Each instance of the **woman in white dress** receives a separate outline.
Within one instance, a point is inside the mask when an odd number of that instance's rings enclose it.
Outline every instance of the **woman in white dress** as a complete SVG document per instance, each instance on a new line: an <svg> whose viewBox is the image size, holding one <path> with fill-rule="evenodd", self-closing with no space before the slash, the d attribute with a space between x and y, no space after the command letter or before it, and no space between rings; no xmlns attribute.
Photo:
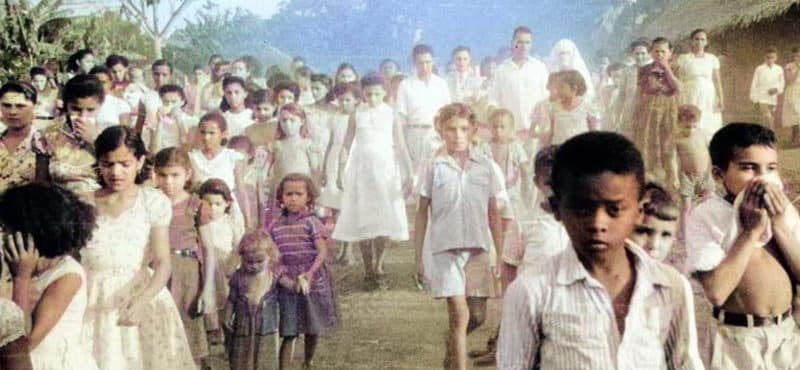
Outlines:
<svg viewBox="0 0 800 370"><path fill-rule="evenodd" d="M722 126L723 92L719 73L720 63L716 56L705 51L707 44L707 33L700 28L691 33L691 52L680 55L677 61L677 75L681 82L681 91L679 97L680 104L691 104L697 106L701 111L701 118L698 126L708 142L712 137Z"/></svg>
<svg viewBox="0 0 800 370"><path fill-rule="evenodd" d="M365 266L365 281L369 288L374 287L386 288L383 266L384 252L389 240L396 241L408 240L409 236L404 197L404 188L410 189L411 161L400 126L395 121L393 109L383 102L385 92L382 77L369 76L361 80L368 105L358 109L350 121L342 152L344 168L339 171L337 185L343 189L343 195L341 213L333 232L332 239L348 242L359 242Z"/></svg>
<svg viewBox="0 0 800 370"><path fill-rule="evenodd" d="M34 369L43 370L98 369L90 349L81 336L87 304L87 286L84 268L69 254L86 245L95 226L95 210L71 192L58 186L43 184L29 184L7 190L0 198L0 224L6 233L5 244L9 265L14 276L14 301L33 319L29 338L30 354ZM36 300L30 295L35 291Z"/></svg>
<svg viewBox="0 0 800 370"><path fill-rule="evenodd" d="M167 197L156 189L139 186L149 175L144 167L146 150L141 140L129 127L115 126L105 130L94 142L102 188L93 194L93 202L97 210L97 227L91 240L81 252L81 261L86 269L88 278L88 306L83 327L83 336L88 342L100 369L128 370L171 369L196 369L177 307L166 286L171 271L169 236L169 226L171 219L171 204Z"/></svg>

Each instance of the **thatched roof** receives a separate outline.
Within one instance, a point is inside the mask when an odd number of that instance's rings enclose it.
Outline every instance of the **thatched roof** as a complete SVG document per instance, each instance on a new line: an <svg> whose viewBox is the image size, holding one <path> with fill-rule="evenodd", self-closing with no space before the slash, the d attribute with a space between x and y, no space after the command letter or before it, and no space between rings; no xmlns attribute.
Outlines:
<svg viewBox="0 0 800 370"><path fill-rule="evenodd" d="M647 37L663 36L675 40L687 37L694 29L703 28L713 34L717 34L738 28L744 28L754 23L784 14L792 5L800 3L800 0L670 0L662 13L649 17L638 33Z"/></svg>

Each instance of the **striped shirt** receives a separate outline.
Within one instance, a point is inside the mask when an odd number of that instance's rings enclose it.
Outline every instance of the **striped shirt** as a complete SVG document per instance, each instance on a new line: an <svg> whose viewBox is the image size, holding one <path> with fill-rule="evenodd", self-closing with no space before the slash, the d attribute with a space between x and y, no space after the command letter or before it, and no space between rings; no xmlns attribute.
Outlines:
<svg viewBox="0 0 800 370"><path fill-rule="evenodd" d="M627 248L635 258L635 285L626 318L624 335L620 336L611 300L606 290L582 265L572 247L553 257L552 263L540 264L540 268L527 270L513 282L506 293L497 356L498 369L579 369L605 370L620 369L702 369L697 344L692 293L688 281L674 269L649 257L637 246L629 244Z"/></svg>

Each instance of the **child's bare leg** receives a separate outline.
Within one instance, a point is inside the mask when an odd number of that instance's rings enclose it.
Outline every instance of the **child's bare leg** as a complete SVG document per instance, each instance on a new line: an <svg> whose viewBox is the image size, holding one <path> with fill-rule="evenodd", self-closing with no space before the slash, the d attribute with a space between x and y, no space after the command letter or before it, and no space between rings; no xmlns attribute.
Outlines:
<svg viewBox="0 0 800 370"><path fill-rule="evenodd" d="M373 246L375 243L375 239L368 239L357 242L360 248L364 265L366 277L370 278L375 276L374 261L374 253Z"/></svg>
<svg viewBox="0 0 800 370"><path fill-rule="evenodd" d="M296 337L292 336L286 336L288 337L283 337L280 348L280 370L286 370L290 368L292 361L292 356L294 349L294 345Z"/></svg>
<svg viewBox="0 0 800 370"><path fill-rule="evenodd" d="M487 297L467 297L466 301L469 312L469 319L467 328L466 333L469 334L478 328L484 323L486 318Z"/></svg>
<svg viewBox="0 0 800 370"><path fill-rule="evenodd" d="M451 370L466 370L466 336L470 313L466 297L463 296L447 297L448 312L449 316L449 328L447 348L448 358L446 362Z"/></svg>
<svg viewBox="0 0 800 370"><path fill-rule="evenodd" d="M318 336L306 334L305 336L304 349L304 366L310 366L313 362L313 358L317 344L318 340Z"/></svg>
<svg viewBox="0 0 800 370"><path fill-rule="evenodd" d="M380 276L385 274L383 267L385 256L385 251L387 246L390 241L387 237L380 237L376 239L374 245L375 269L375 273Z"/></svg>

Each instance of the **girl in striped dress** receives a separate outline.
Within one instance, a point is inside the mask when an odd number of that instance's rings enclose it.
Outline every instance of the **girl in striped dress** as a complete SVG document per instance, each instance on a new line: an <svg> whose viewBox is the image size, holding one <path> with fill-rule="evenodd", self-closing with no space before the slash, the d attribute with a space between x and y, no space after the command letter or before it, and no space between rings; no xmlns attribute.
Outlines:
<svg viewBox="0 0 800 370"><path fill-rule="evenodd" d="M331 276L324 263L328 248L322 222L313 212L315 200L319 193L312 180L307 174L290 173L281 180L276 191L276 196L281 208L281 213L268 228L270 234L280 253L281 281L289 280L292 284L279 287L278 296L280 311L279 331L282 338L280 353L280 369L289 368L295 340L298 335L305 335L305 345L304 368L311 367L318 336L327 333L338 324L338 315Z"/></svg>

